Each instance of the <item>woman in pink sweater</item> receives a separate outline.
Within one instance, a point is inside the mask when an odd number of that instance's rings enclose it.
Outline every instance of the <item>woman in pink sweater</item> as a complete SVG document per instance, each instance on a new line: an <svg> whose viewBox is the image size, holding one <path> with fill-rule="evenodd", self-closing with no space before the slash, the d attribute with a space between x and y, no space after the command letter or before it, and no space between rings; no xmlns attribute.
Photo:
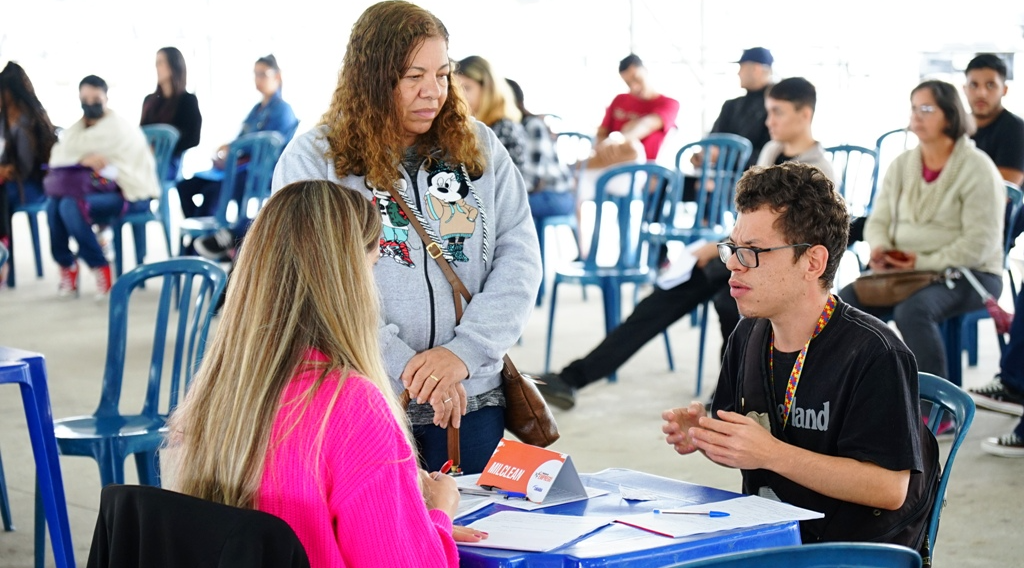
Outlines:
<svg viewBox="0 0 1024 568"><path fill-rule="evenodd" d="M409 428L383 369L376 331L379 309L371 268L379 256L380 217L370 202L356 193L324 180L293 183L274 194L253 224L236 264L218 330L186 399L172 417L170 427L179 450L176 486L184 493L225 504L269 512L285 520L296 532L314 567L459 566L451 521L460 500L453 478L419 471L411 445Z"/></svg>

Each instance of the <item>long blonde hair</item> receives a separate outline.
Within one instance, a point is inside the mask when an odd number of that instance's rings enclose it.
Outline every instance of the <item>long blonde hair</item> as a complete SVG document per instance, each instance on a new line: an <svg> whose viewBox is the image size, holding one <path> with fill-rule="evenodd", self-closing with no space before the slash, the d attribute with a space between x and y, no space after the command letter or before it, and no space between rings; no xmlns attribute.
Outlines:
<svg viewBox="0 0 1024 568"><path fill-rule="evenodd" d="M174 484L182 493L238 507L255 508L268 450L281 441L270 439L273 424L282 405L281 394L297 370L314 368L322 372L303 397L308 403L330 374L339 378L328 382L335 390L327 412L321 418L320 439L346 376L351 372L366 376L384 395L394 415L410 440L409 428L384 369L377 336L379 301L367 254L377 248L382 221L370 202L358 193L327 181L304 181L288 185L273 195L252 225L233 272L222 317L215 336L187 396L170 420L171 443L180 447ZM327 360L319 364L303 360L307 348L315 348L325 355Z"/></svg>
<svg viewBox="0 0 1024 568"><path fill-rule="evenodd" d="M390 187L401 178L398 167L405 151L404 134L397 106L398 83L411 64L412 53L428 38L441 38L448 44L448 33L442 22L429 11L408 2L388 0L368 7L353 26L331 104L321 121L328 129L326 137L330 147L329 155L339 176L353 174L365 176L371 186L382 189ZM449 71L447 97L427 132L417 138L417 153L428 159L438 149L443 160L464 164L471 176L482 175L486 161L478 146L468 107L458 86L454 85Z"/></svg>
<svg viewBox="0 0 1024 568"><path fill-rule="evenodd" d="M492 65L483 57L472 55L458 62L455 73L463 76L476 82L481 86L479 107L474 117L489 126L493 126L498 120L506 118L518 123L522 121L522 114L516 105L514 95L511 88L503 77L496 73Z"/></svg>

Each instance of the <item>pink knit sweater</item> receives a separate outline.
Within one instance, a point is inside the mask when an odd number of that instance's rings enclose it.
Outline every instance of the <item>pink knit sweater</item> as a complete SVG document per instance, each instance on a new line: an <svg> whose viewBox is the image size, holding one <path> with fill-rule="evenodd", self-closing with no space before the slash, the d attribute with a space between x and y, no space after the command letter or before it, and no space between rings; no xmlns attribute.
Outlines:
<svg viewBox="0 0 1024 568"><path fill-rule="evenodd" d="M450 519L440 510L427 510L418 483L418 467L412 451L379 390L362 376L352 375L344 383L324 431L321 452L315 452L322 418L335 390L337 375L326 380L299 419L304 403L302 395L318 374L308 371L295 376L282 395L282 406L275 420L257 503L258 508L284 519L294 530L305 548L313 568L357 567L457 567L459 562Z"/></svg>

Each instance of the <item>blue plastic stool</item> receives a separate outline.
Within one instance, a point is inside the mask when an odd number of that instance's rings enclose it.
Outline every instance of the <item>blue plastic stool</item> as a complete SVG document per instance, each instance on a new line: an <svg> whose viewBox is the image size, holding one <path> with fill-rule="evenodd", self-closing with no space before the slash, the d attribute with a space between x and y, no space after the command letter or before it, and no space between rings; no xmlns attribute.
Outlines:
<svg viewBox="0 0 1024 568"><path fill-rule="evenodd" d="M37 472L37 490L41 495L46 522L50 529L51 540L56 566L60 568L73 568L75 564L63 484L53 426L53 421L48 392L44 357L38 354L0 346L0 384L19 384ZM36 543L36 566L42 566L45 537L37 522Z"/></svg>

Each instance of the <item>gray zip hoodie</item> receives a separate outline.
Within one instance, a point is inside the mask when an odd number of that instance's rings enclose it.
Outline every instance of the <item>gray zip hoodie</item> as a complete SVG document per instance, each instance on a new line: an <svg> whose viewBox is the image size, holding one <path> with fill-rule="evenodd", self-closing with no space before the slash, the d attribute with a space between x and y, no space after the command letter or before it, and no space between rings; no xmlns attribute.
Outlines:
<svg viewBox="0 0 1024 568"><path fill-rule="evenodd" d="M417 233L385 190L369 188L363 176L339 176L328 156L330 148L324 136L327 128L321 126L293 139L285 149L275 169L272 187L273 192L292 182L314 179L330 180L357 191L374 200L382 217L381 257L373 270L381 296L382 320L378 332L386 370L397 393L405 389L399 378L409 360L417 353L440 345L450 350L466 364L470 377L463 383L469 397L499 388L503 354L519 339L533 307L541 277L539 246L523 180L500 142L486 125L476 122L477 135L487 166L480 179L467 179L461 164L437 164L428 171L421 165L414 179L399 165L402 176L400 192L446 256L473 297L456 327L452 289Z"/></svg>

